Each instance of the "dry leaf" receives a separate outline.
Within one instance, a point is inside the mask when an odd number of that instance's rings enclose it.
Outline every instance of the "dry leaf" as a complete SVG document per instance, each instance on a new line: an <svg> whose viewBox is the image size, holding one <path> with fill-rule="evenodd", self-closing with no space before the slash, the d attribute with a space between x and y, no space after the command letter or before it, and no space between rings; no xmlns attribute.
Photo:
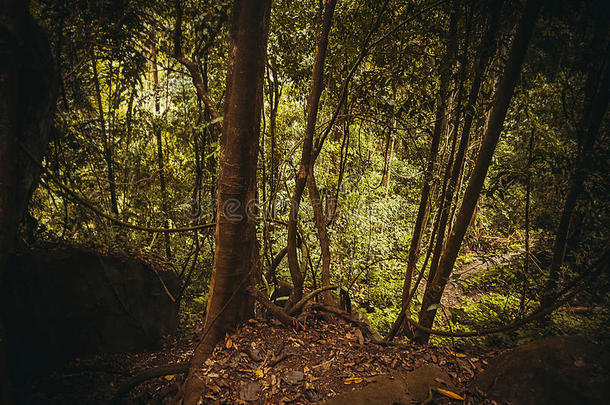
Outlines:
<svg viewBox="0 0 610 405"><path fill-rule="evenodd" d="M175 375L166 375L164 378L168 381L172 381L175 377Z"/></svg>
<svg viewBox="0 0 610 405"><path fill-rule="evenodd" d="M465 400L465 398L451 391L439 388L434 388L437 392L447 397L458 400Z"/></svg>
<svg viewBox="0 0 610 405"><path fill-rule="evenodd" d="M264 376L264 371L261 369L257 369L255 373L257 378L263 378Z"/></svg>
<svg viewBox="0 0 610 405"><path fill-rule="evenodd" d="M465 354L461 353L457 353L453 351L449 350L448 349L448 353L453 356L458 358L462 358L467 357Z"/></svg>
<svg viewBox="0 0 610 405"><path fill-rule="evenodd" d="M345 379L344 382L345 385L361 383L363 380L362 378L358 377L352 377Z"/></svg>
<svg viewBox="0 0 610 405"><path fill-rule="evenodd" d="M355 334L357 338L359 345L364 345L364 337L361 330L360 329L356 329L355 332Z"/></svg>
<svg viewBox="0 0 610 405"><path fill-rule="evenodd" d="M228 333L226 335L226 341L225 346L228 350L229 349L233 346L233 343Z"/></svg>

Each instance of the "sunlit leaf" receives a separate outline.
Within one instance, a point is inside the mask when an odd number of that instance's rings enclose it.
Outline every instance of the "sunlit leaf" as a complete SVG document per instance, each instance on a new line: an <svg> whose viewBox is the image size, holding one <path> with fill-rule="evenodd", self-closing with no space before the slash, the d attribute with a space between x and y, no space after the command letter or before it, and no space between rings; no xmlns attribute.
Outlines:
<svg viewBox="0 0 610 405"><path fill-rule="evenodd" d="M439 388L434 388L437 392L447 397L458 400L465 400L465 398L451 391Z"/></svg>

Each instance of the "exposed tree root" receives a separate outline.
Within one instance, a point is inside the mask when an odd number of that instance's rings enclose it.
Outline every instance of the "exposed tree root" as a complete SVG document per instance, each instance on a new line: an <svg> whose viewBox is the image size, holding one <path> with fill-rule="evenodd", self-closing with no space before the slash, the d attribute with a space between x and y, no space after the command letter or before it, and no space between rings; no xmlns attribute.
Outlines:
<svg viewBox="0 0 610 405"><path fill-rule="evenodd" d="M118 404L120 399L136 386L150 379L167 375L176 374L185 374L189 368L189 363L180 363L176 364L164 365L145 370L135 375L119 387L113 398L110 402L112 404Z"/></svg>
<svg viewBox="0 0 610 405"><path fill-rule="evenodd" d="M331 306L319 304L314 304L310 306L310 309L332 313L353 324L359 328L363 333L367 337L368 337L376 343L384 343L381 337L371 326L364 322L355 318L346 312L338 308Z"/></svg>
<svg viewBox="0 0 610 405"><path fill-rule="evenodd" d="M280 307L271 302L271 301L254 286L251 286L246 289L248 293L252 295L268 312L270 314L277 319L283 324L288 327L297 327L297 320L289 315Z"/></svg>
<svg viewBox="0 0 610 405"><path fill-rule="evenodd" d="M325 286L327 287L322 287L315 290L305 296L286 312L286 313L290 315L294 315L300 313L304 307L307 302L311 300L321 293L329 290L336 289L338 286Z"/></svg>

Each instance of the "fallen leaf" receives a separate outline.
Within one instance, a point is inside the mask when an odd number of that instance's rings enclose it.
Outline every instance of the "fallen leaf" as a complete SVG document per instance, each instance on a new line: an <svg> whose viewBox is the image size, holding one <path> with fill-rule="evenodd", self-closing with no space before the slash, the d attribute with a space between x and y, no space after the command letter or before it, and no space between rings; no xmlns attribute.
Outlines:
<svg viewBox="0 0 610 405"><path fill-rule="evenodd" d="M462 358L467 357L465 354L461 353L457 353L453 351L449 350L448 349L448 353L453 356L458 358Z"/></svg>
<svg viewBox="0 0 610 405"><path fill-rule="evenodd" d="M362 378L358 377L351 377L344 380L344 384L348 385L353 383L355 384L360 383L364 380Z"/></svg>
<svg viewBox="0 0 610 405"><path fill-rule="evenodd" d="M260 368L256 370L255 374L257 378L263 378L264 376L264 371Z"/></svg>
<svg viewBox="0 0 610 405"><path fill-rule="evenodd" d="M304 377L304 373L299 371L290 371L286 373L285 377L285 381L293 385L299 384L299 383L303 381Z"/></svg>
<svg viewBox="0 0 610 405"><path fill-rule="evenodd" d="M175 377L175 375L166 375L164 378L168 381L172 381Z"/></svg>
<svg viewBox="0 0 610 405"><path fill-rule="evenodd" d="M305 396L308 401L313 402L317 402L322 400L322 396L318 390L312 388L310 389L306 389L304 393Z"/></svg>
<svg viewBox="0 0 610 405"><path fill-rule="evenodd" d="M252 382L248 383L242 383L239 394L239 398L243 401L249 401L249 402L258 400L258 398L260 391L260 384L257 382Z"/></svg>
<svg viewBox="0 0 610 405"><path fill-rule="evenodd" d="M434 388L437 392L447 397L458 400L465 400L465 398L451 391L439 388Z"/></svg>
<svg viewBox="0 0 610 405"><path fill-rule="evenodd" d="M357 338L358 342L360 346L364 345L365 340L361 330L360 329L356 329L355 332L355 334Z"/></svg>
<svg viewBox="0 0 610 405"><path fill-rule="evenodd" d="M233 346L233 343L228 333L226 335L226 341L225 346L228 350L229 349Z"/></svg>

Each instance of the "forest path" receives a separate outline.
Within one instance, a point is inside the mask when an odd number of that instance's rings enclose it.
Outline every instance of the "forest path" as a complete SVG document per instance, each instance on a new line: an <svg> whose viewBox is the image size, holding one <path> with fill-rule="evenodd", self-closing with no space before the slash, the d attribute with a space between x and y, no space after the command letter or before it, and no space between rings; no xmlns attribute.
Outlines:
<svg viewBox="0 0 610 405"><path fill-rule="evenodd" d="M522 248L517 250L509 250L508 252L492 254L480 254L472 261L455 267L450 279L446 286L440 303L445 307L452 308L458 307L463 304L466 297L471 298L476 298L490 291L485 291L469 288L467 288L467 280L482 271L491 269L492 267L499 266L508 265L516 259L522 258L526 250Z"/></svg>

